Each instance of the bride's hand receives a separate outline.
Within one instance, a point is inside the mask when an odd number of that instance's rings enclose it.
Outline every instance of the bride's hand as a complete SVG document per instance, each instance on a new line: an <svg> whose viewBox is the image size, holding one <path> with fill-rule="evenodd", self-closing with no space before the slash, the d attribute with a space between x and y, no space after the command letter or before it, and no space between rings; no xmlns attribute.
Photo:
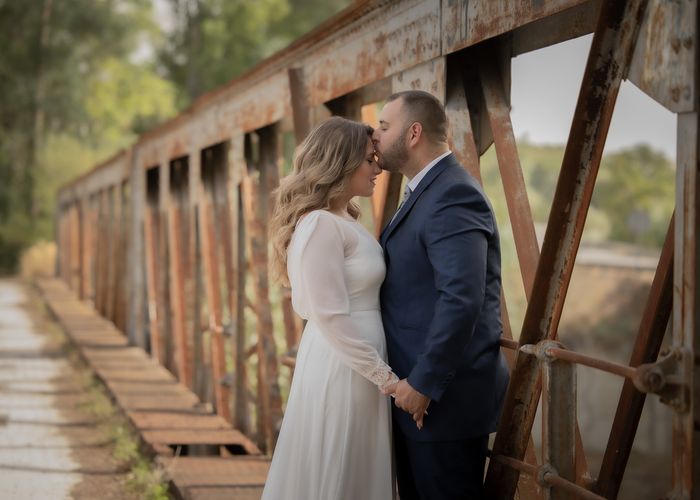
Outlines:
<svg viewBox="0 0 700 500"><path fill-rule="evenodd" d="M382 387L381 390L384 395L389 396L394 396L395 394L398 383L398 381L391 383Z"/></svg>

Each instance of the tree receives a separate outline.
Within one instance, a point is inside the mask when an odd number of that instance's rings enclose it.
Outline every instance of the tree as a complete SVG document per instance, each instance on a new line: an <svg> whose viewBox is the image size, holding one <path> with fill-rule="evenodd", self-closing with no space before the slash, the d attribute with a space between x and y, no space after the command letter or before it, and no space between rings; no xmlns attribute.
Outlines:
<svg viewBox="0 0 700 500"><path fill-rule="evenodd" d="M305 2L300 0L259 0L255 2L223 0L169 0L176 21L175 26L158 55L168 78L178 86L178 102L183 108L201 94L224 84L289 43L350 3L350 0L318 1Z"/></svg>
<svg viewBox="0 0 700 500"><path fill-rule="evenodd" d="M4 48L0 60L0 173L4 182L0 188L0 270L12 270L19 250L39 238L52 238L51 224L54 194L58 187L57 179L65 179L53 166L53 156L65 151L48 150L50 144L71 142L75 146L66 149L76 154L69 171L78 173L114 151L116 145L123 146L135 136L129 107L123 108L123 122L103 124L105 113L100 110L121 98L120 89L112 87L112 93L104 92L96 99L105 70L115 71L115 60L120 61L123 84L132 81L124 72L157 74L147 64L130 62L130 58L145 37L158 34L151 19L150 2L143 0L73 0L69 2L8 0L0 3L0 46ZM135 106L141 115L151 113L161 119L174 111L172 105ZM139 96L142 101L151 100L146 91ZM168 97L162 85L156 91L162 94ZM95 128L96 119L101 125Z"/></svg>
<svg viewBox="0 0 700 500"><path fill-rule="evenodd" d="M647 144L640 144L629 149L606 156L599 172L599 178L593 198L592 205L608 215L611 223L610 239L628 242L659 248L663 243L675 201L675 167L662 153L652 150Z"/></svg>

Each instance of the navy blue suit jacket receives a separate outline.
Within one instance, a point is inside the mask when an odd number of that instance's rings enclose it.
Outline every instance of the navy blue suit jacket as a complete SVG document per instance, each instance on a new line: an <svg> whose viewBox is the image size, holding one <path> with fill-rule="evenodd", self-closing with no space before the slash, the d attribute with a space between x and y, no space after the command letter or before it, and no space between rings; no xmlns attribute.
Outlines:
<svg viewBox="0 0 700 500"><path fill-rule="evenodd" d="M431 398L423 429L419 432L409 414L394 407L394 419L410 439L425 441L442 441L466 439L483 435L495 430L508 380L508 371L498 343L502 332L500 313L501 282L499 238L493 211L480 185L459 164L452 153L433 167L421 181L394 219L384 230L380 238L387 267L386 277L381 289L381 304L390 366L400 378L406 378L412 387Z"/></svg>

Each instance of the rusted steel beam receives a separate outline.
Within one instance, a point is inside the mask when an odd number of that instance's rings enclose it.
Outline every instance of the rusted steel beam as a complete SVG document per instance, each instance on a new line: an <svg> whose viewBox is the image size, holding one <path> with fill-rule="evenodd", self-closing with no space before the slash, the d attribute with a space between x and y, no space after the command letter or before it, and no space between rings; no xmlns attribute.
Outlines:
<svg viewBox="0 0 700 500"><path fill-rule="evenodd" d="M113 321L114 302L117 274L116 263L118 259L119 210L119 204L115 186L109 186L107 193L107 210L109 238L106 255L107 255L105 264L106 270L104 308L103 315L108 319Z"/></svg>
<svg viewBox="0 0 700 500"><path fill-rule="evenodd" d="M600 6L604 0L590 0L565 9L551 15L540 17L533 22L518 26L508 33L509 43L511 47L513 57L582 36L594 32Z"/></svg>
<svg viewBox="0 0 700 500"><path fill-rule="evenodd" d="M80 201L80 219L81 231L80 235L81 255L81 268L80 273L81 277L80 292L80 299L84 301L89 299L92 295L91 288L91 244L93 227L91 219L89 198L83 197Z"/></svg>
<svg viewBox="0 0 700 500"><path fill-rule="evenodd" d="M90 240L88 243L90 250L89 274L90 292L89 299L95 308L96 292L96 278L98 266L98 238L100 233L99 228L99 197L96 193L89 196L89 215L90 213L89 225L91 229L90 234Z"/></svg>
<svg viewBox="0 0 700 500"><path fill-rule="evenodd" d="M108 189L102 189L100 195L100 217L99 260L98 276L99 278L97 309L103 317L105 316L107 296L109 261L109 249L111 242L109 202L109 193Z"/></svg>
<svg viewBox="0 0 700 500"><path fill-rule="evenodd" d="M501 338L501 345L509 347L503 351L509 370L512 371L515 364L516 354L513 350L519 349L518 342L513 340L512 330L503 288L501 290L501 318L503 329L503 334ZM543 498L544 493L534 476L526 475L520 475L517 486L518 498L530 500L535 500ZM534 467L538 467L538 462L532 437L530 436L524 457L525 462Z"/></svg>
<svg viewBox="0 0 700 500"><path fill-rule="evenodd" d="M74 202L71 207L71 217L70 221L71 227L70 241L71 263L71 287L76 293L80 293L81 281L81 277L80 273L81 269L81 227L79 210L77 202Z"/></svg>
<svg viewBox="0 0 700 500"><path fill-rule="evenodd" d="M117 284L115 308L115 323L120 330L128 335L126 312L127 289L130 285L130 281L128 272L129 258L129 254L130 206L129 185L126 181L121 184L120 191L121 203L120 246L120 256L118 264L119 270L117 274ZM143 260L138 260L140 261L134 265L143 271ZM141 301L141 307L143 307L143 302ZM143 329L143 324L141 324L141 329ZM135 343L135 338L131 341Z"/></svg>
<svg viewBox="0 0 700 500"><path fill-rule="evenodd" d="M587 500L605 500L604 498L595 494L581 486L562 478L553 470L544 466L537 467L523 461L500 455L491 456L491 460L509 468L516 470L537 481L544 486L553 486L564 490L571 494L576 498ZM517 498L530 498L521 496Z"/></svg>
<svg viewBox="0 0 700 500"><path fill-rule="evenodd" d="M634 368L629 366L604 360L565 349L552 347L546 349L546 354L553 359L565 361L575 364L579 364L593 368L611 374L630 379L634 379L636 372ZM522 348L528 347L527 345Z"/></svg>
<svg viewBox="0 0 700 500"><path fill-rule="evenodd" d="M184 274L182 260L183 243L181 230L182 226L180 209L173 203L169 185L166 189L168 194L165 202L167 207L166 218L167 216L169 267L169 287L172 318L171 327L175 350L175 357L179 380L186 385L191 386L192 378L189 369L185 324ZM167 162L162 168L170 168L170 164ZM170 184L172 184L172 176L170 176Z"/></svg>
<svg viewBox="0 0 700 500"><path fill-rule="evenodd" d="M189 385L208 401L210 392L206 386L210 383L211 369L211 350L204 349L202 334L202 315L204 291L203 287L201 238L202 228L198 223L198 211L200 206L201 182L201 156L200 147L202 143L199 130L192 130L187 146L186 158L187 172L185 189L178 190L178 203L183 212L183 238L185 242L183 266L185 337L187 371L192 379Z"/></svg>
<svg viewBox="0 0 700 500"><path fill-rule="evenodd" d="M232 173L232 167L229 160L231 144L227 143L221 146L220 157L221 164L218 173L218 178L215 179L212 194L214 198L215 215L217 222L216 226L219 237L215 239L221 253L224 271L225 291L223 300L228 308L230 333L235 337L237 333L235 329L237 314L237 297L235 291L237 284L236 278L237 242L234 232L233 213L231 202L234 190L238 191L238 186L233 184ZM235 389L233 384L228 388L221 386L226 392L228 412L228 421L234 419L235 412L231 414L232 406L229 399L235 398ZM226 359L231 359L234 367L234 384L237 376L246 377L243 373L235 372L235 362L237 355L234 338L231 344L231 355ZM227 362L222 367L222 377L228 377ZM225 353L225 341L222 334L220 350ZM248 427L244 428L238 428L244 432L248 431ZM236 211L236 221L238 216Z"/></svg>
<svg viewBox="0 0 700 500"><path fill-rule="evenodd" d="M64 253L63 278L65 283L70 287L71 265L70 240L70 210L67 206L63 215L63 227Z"/></svg>
<svg viewBox="0 0 700 500"><path fill-rule="evenodd" d="M118 186L117 195L120 199L118 244L119 248L116 266L114 317L114 322L118 329L127 334L124 313L125 309L126 291L128 277L127 268L128 250L127 241L129 226L128 214L129 210L128 204L129 200L128 194L129 188L127 183L123 182Z"/></svg>
<svg viewBox="0 0 700 500"><path fill-rule="evenodd" d="M445 109L450 125L450 147L462 166L476 179L481 183L480 162L480 156L477 150L471 124L470 111L467 100L463 70L460 60L451 65L448 60Z"/></svg>
<svg viewBox="0 0 700 500"><path fill-rule="evenodd" d="M576 438L577 432L576 409L576 366L566 361L562 361L549 355L558 343L549 340L553 347L549 349L544 346L539 346L537 355L539 359L542 371L543 384L546 388L543 399L543 463L553 468L557 475L571 483L575 483L577 478L576 467ZM547 498L554 500L566 500L574 497L567 490L562 491L551 487Z"/></svg>
<svg viewBox="0 0 700 500"><path fill-rule="evenodd" d="M526 187L518 154L516 142L510 117L510 109L496 58L492 57L486 60L480 65L479 72L486 109L492 131L501 179L506 196L508 211L526 297L531 298L535 274L539 257L539 248Z"/></svg>
<svg viewBox="0 0 700 500"><path fill-rule="evenodd" d="M700 164L700 110L696 99L694 112L678 114L678 143L676 179L676 201L674 247L673 343L673 347L683 354L677 376L682 377L687 389L684 398L688 404L687 409L673 412L673 462L672 471L673 491L668 495L672 498L700 498L700 487L693 481L700 476L700 434L697 423L700 419L700 371L698 348L700 344L700 335L697 315L700 310L700 294L697 289L699 264L698 259L698 225L700 221L700 200L698 196L698 188ZM694 49L696 63L698 52L696 32ZM696 93L699 86L697 71L694 85Z"/></svg>
<svg viewBox="0 0 700 500"><path fill-rule="evenodd" d="M548 266L538 266L533 288L538 290L529 303L519 341L521 345L555 337L576 254L578 248L619 86L628 66L641 19L646 3L641 0L631 0L605 4L602 9L592 44L554 198L540 258ZM533 422L541 385L536 363L531 357L518 355L494 446L494 453L521 459L524 454ZM496 498L509 499L513 497L518 478L518 471L508 470L496 462L489 465L485 486L487 495Z"/></svg>
<svg viewBox="0 0 700 500"><path fill-rule="evenodd" d="M122 215L122 200L119 185L115 185L110 190L111 226L112 239L110 243L109 280L106 317L116 324L116 307L118 291L118 283L121 278L119 274L120 270L121 251Z"/></svg>
<svg viewBox="0 0 700 500"><path fill-rule="evenodd" d="M566 13L596 2L592 0L554 0L546 2L439 2L435 0L403 0L394 2L367 2L350 8L230 83L199 98L188 110L141 137L137 145L143 155L142 168L158 162L158 149L164 149L174 156L186 154L192 122L209 144L224 141L236 130L250 131L278 121L290 113L290 67L304 75L309 105L314 106L370 85L446 55L513 30L526 27L553 16L563 16L564 22L554 23L557 29L544 31L560 33L560 38L546 37L538 33L526 35L527 40L542 40L539 46L567 39L570 27L579 36L587 27L580 28L577 16L569 21ZM103 169L99 168L62 188L62 192L78 185L84 185L91 176L100 177ZM302 133L306 127L294 127Z"/></svg>
<svg viewBox="0 0 700 500"><path fill-rule="evenodd" d="M169 247L169 214L171 201L170 192L170 169L168 159L162 158L158 164L158 229L158 269L157 273L158 281L158 310L163 311L159 316L159 328L163 338L163 364L173 372L177 373L174 351L174 315L171 300L171 290L172 276L170 276L171 262L172 258Z"/></svg>
<svg viewBox="0 0 700 500"><path fill-rule="evenodd" d="M272 422L270 414L270 400L269 389L265 373L266 368L265 355L260 325L257 325L258 337L253 349L245 351L246 358L253 354L257 354L257 378L256 417L258 446L264 451L269 451L273 448L272 427ZM260 243L255 241L260 233L256 216L256 210L258 191L258 182L252 176L248 176L243 179L242 188L243 205L246 223L247 253L250 257L252 270L254 274L257 267L260 267ZM254 275L255 293L257 297L257 280L258 276ZM255 309L256 319L258 316L258 308Z"/></svg>
<svg viewBox="0 0 700 500"><path fill-rule="evenodd" d="M161 334L159 323L159 314L163 312L159 310L158 303L158 265L157 258L158 252L156 240L156 236L159 232L158 215L152 207L149 207L144 218L144 243L146 256L145 263L146 270L147 302L150 337L150 355L159 362L163 362L163 350Z"/></svg>
<svg viewBox="0 0 700 500"><path fill-rule="evenodd" d="M200 179L191 179L199 184L199 204L197 209L204 276L204 285L206 296L210 337L211 361L211 375L213 384L216 412L227 420L231 420L231 414L229 402L229 391L223 384L226 372L226 367L223 331L223 317L221 293L221 281L219 259L216 240L216 224L213 207L214 195L213 191L216 179L211 179L208 186L204 185L204 181L200 175ZM214 164L208 166L212 169L224 166ZM213 176L216 172L209 172Z"/></svg>
<svg viewBox="0 0 700 500"><path fill-rule="evenodd" d="M278 381L278 363L269 298L267 221L271 212L270 189L278 183L277 161L278 155L278 146L277 127L268 127L259 131L259 179L257 187L255 211L252 215L251 260L253 267L258 338L258 356L259 376L258 385L265 385L266 411L264 418L265 446L268 451L274 448L282 417L282 404Z"/></svg>
<svg viewBox="0 0 700 500"><path fill-rule="evenodd" d="M499 2L458 0L442 3L442 53L450 53L494 37L541 19L554 16L567 10L582 4L591 3L586 0L554 0L531 2Z"/></svg>
<svg viewBox="0 0 700 500"><path fill-rule="evenodd" d="M627 78L644 92L669 110L675 113L691 112L697 109L698 90L696 80L698 60L697 55L697 22L698 10L697 1L687 0L670 2L662 0L649 0L639 38Z"/></svg>
<svg viewBox="0 0 700 500"><path fill-rule="evenodd" d="M305 85L302 68L289 68L288 73L292 114L294 126L294 131L297 144L301 143L311 130L311 125L310 106L308 92Z"/></svg>
<svg viewBox="0 0 700 500"><path fill-rule="evenodd" d="M629 365L635 367L645 363L653 362L658 356L671 313L673 292L673 275L674 217L672 217L638 331ZM623 386L599 474L594 488L597 493L606 498L616 498L619 490L630 454L645 401L646 395L635 388L632 380L626 380Z"/></svg>
<svg viewBox="0 0 700 500"><path fill-rule="evenodd" d="M231 226L231 258L232 264L231 273L233 284L229 289L228 297L231 320L234 326L234 333L231 344L232 354L234 361L234 425L246 435L251 435L250 413L248 407L248 377L245 354L246 332L245 310L246 288L246 241L244 212L242 208L241 182L247 170L246 160L244 154L244 133L238 132L230 138L227 191L230 202L229 206Z"/></svg>
<svg viewBox="0 0 700 500"><path fill-rule="evenodd" d="M93 274L94 278L93 283L94 287L93 306L96 311L100 311L101 290L100 285L102 278L101 270L102 258L102 250L104 243L102 239L103 231L102 196L102 192L97 192L94 196L93 204L94 208L95 233L94 248Z"/></svg>
<svg viewBox="0 0 700 500"><path fill-rule="evenodd" d="M125 311L123 311L126 333L130 343L146 350L147 346L145 310L147 306L146 287L146 269L143 226L147 208L146 177L146 169L142 168L140 156L140 152L134 148L129 148L125 155L125 170L128 170L127 184L128 188L127 221L128 229L126 233L126 270L125 274L126 284L123 294Z"/></svg>

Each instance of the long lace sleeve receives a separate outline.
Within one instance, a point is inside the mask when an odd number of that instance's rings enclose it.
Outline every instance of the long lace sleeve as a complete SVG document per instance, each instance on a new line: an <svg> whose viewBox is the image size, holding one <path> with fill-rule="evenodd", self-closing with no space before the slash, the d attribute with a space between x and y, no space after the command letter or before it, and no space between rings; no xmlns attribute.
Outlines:
<svg viewBox="0 0 700 500"><path fill-rule="evenodd" d="M293 293L295 285L300 286L304 304L303 311L310 321L314 322L324 337L333 348L343 363L381 388L399 380L373 346L364 340L350 314L350 302L344 276L344 259L345 251L342 233L334 216L317 210L307 215L297 226L297 231L301 231L297 257L294 259L298 267L291 273Z"/></svg>

